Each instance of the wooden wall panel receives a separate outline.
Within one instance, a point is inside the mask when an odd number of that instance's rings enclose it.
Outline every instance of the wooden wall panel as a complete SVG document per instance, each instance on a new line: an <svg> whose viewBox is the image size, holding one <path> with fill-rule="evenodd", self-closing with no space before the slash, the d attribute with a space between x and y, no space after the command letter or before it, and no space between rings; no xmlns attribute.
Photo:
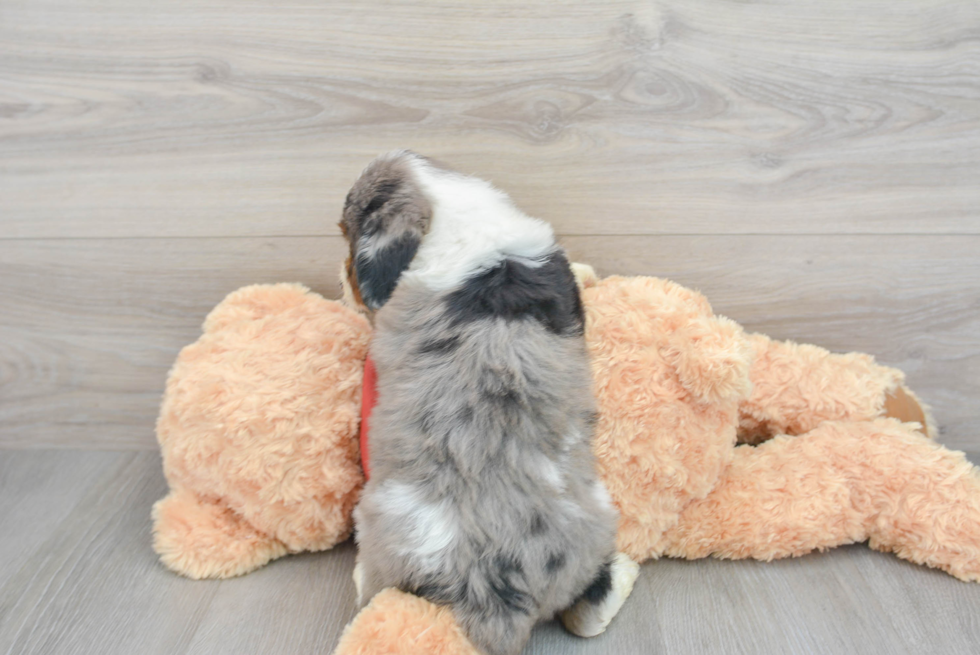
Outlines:
<svg viewBox="0 0 980 655"><path fill-rule="evenodd" d="M197 338L205 313L236 287L259 282L301 281L330 298L338 295L336 272L346 252L339 237L292 238L51 240L0 241L0 297L4 298L4 324L0 328L0 446L153 447L152 427L167 370L181 347ZM717 311L772 337L817 343L836 351L861 350L908 372L911 386L935 407L947 443L980 450L980 433L974 429L980 378L980 236L738 236L562 237L573 258L593 263L601 273L644 274L667 277L705 292Z"/></svg>
<svg viewBox="0 0 980 655"><path fill-rule="evenodd" d="M287 10L274 3L151 3L122 1L5 0L0 27L0 237L259 236L332 235L346 189L370 157L383 150L409 146L497 182L527 208L569 234L862 233L980 233L980 40L980 4L970 0L911 2L829 0L817 3L751 3L702 0L546 2L291 2Z"/></svg>
<svg viewBox="0 0 980 655"><path fill-rule="evenodd" d="M0 15L0 445L152 446L151 427L164 376L180 346L196 338L203 315L229 291L250 282L303 279L331 297L337 294L335 271L344 250L335 226L346 190L366 162L380 150L408 146L495 181L529 212L552 222L575 254L609 272L661 274L705 290L718 309L753 329L843 350L862 349L908 371L913 385L934 404L951 440L979 446L977 290L980 224L980 4L969 0L902 3L882 0L748 3L708 0L425 3L297 0L287 7L255 1L230 6L197 0L154 4L128 0L5 0Z"/></svg>
<svg viewBox="0 0 980 655"><path fill-rule="evenodd" d="M764 0L330 0L175 0L1 0L0 5L0 498L0 651L32 653L99 648L107 652L237 652L260 643L277 652L330 651L353 608L349 543L325 554L287 558L242 579L211 583L180 580L159 566L150 548L149 510L165 489L152 431L167 371L181 347L197 338L204 315L230 291L252 282L301 281L330 298L338 295L336 272L346 249L335 227L346 191L364 165L380 151L409 147L496 182L525 210L554 224L573 257L608 273L660 275L704 291L717 311L772 337L866 352L907 372L911 387L933 406L947 445L980 453L980 95L980 3L975 0ZM528 653L691 651L691 643L713 652L967 652L976 641L976 592L946 575L857 547L777 563L660 561L644 571L621 618L629 628L594 640L572 640L552 622L535 630ZM240 600L301 598L295 608ZM94 453L71 448L146 451Z"/></svg>
<svg viewBox="0 0 980 655"><path fill-rule="evenodd" d="M149 447L155 443L152 430L166 374L180 348L198 338L204 317L226 294L244 285L262 282L301 281L330 297L339 296L338 268L346 252L341 237L320 238L236 239L147 239L0 241L0 298L4 298L0 342L0 446Z"/></svg>

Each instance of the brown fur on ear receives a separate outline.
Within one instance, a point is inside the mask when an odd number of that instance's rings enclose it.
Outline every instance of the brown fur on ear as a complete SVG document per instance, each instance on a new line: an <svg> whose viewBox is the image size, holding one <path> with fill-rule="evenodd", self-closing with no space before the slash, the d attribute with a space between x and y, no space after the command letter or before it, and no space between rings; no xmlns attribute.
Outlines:
<svg viewBox="0 0 980 655"><path fill-rule="evenodd" d="M341 270L341 282L344 293L344 300L353 305L352 308L358 310L368 310L361 295L357 280L356 271L354 265L354 241L350 238L346 223L341 219L339 226L343 235L349 241L349 253L345 261Z"/></svg>
<svg viewBox="0 0 980 655"><path fill-rule="evenodd" d="M355 183L347 197L341 222L341 228L350 245L350 253L347 266L347 276L356 298L369 309L376 310L388 300L402 272L408 267L428 229L431 218L431 205L422 193L412 171L411 163L417 156L407 151L399 151L379 157L368 166Z"/></svg>

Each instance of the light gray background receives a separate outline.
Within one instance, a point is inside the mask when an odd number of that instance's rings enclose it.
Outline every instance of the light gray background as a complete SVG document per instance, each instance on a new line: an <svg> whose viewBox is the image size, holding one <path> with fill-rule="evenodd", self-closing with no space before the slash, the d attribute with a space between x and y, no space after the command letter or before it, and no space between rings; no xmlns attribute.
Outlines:
<svg viewBox="0 0 980 655"><path fill-rule="evenodd" d="M328 653L352 612L351 547L287 559L237 581L192 583L163 571L149 549L149 506L165 492L152 429L167 369L181 346L195 339L205 312L238 285L298 280L333 298L344 249L336 225L344 195L363 165L379 151L408 146L498 183L528 211L553 223L574 258L595 264L601 273L661 275L705 291L717 311L770 336L868 352L908 372L911 386L934 407L945 444L980 453L980 44L980 4L973 0L667 1L394 2L63 0L0 0L0 653ZM533 653L975 652L980 649L980 588L857 546L775 564L667 561L645 565L633 599L605 637L585 643L545 625L527 650Z"/></svg>

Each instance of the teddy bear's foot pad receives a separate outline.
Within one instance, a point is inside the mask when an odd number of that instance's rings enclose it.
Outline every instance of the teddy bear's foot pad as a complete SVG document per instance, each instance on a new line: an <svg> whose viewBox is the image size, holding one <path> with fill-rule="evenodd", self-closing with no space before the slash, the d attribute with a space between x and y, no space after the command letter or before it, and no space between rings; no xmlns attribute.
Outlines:
<svg viewBox="0 0 980 655"><path fill-rule="evenodd" d="M933 438L936 434L935 422L931 415L927 406L922 403L910 390L902 386L899 386L887 394L884 401L883 411L885 416L897 419L905 423L917 423L921 426L918 431L928 437Z"/></svg>
<svg viewBox="0 0 980 655"><path fill-rule="evenodd" d="M639 572L639 565L623 553L617 553L610 566L612 588L599 602L593 602L586 598L582 598L561 614L561 620L567 630L580 637L593 637L602 634L630 595Z"/></svg>

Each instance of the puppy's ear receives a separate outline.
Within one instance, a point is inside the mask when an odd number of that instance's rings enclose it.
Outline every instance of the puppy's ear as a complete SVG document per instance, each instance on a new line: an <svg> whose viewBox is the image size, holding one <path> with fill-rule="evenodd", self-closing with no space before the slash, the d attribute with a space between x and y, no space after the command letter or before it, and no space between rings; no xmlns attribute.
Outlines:
<svg viewBox="0 0 980 655"><path fill-rule="evenodd" d="M403 151L380 157L367 167L348 194L341 226L350 243L348 274L350 284L355 286L363 303L371 310L377 310L389 299L402 272L407 268L414 257L431 220L431 205L422 193L413 174L413 167L419 160L415 155Z"/></svg>
<svg viewBox="0 0 980 655"><path fill-rule="evenodd" d="M406 230L376 248L369 247L359 251L354 259L356 278L362 299L371 310L378 310L390 297L402 272L407 269L421 242L421 234L411 230Z"/></svg>

